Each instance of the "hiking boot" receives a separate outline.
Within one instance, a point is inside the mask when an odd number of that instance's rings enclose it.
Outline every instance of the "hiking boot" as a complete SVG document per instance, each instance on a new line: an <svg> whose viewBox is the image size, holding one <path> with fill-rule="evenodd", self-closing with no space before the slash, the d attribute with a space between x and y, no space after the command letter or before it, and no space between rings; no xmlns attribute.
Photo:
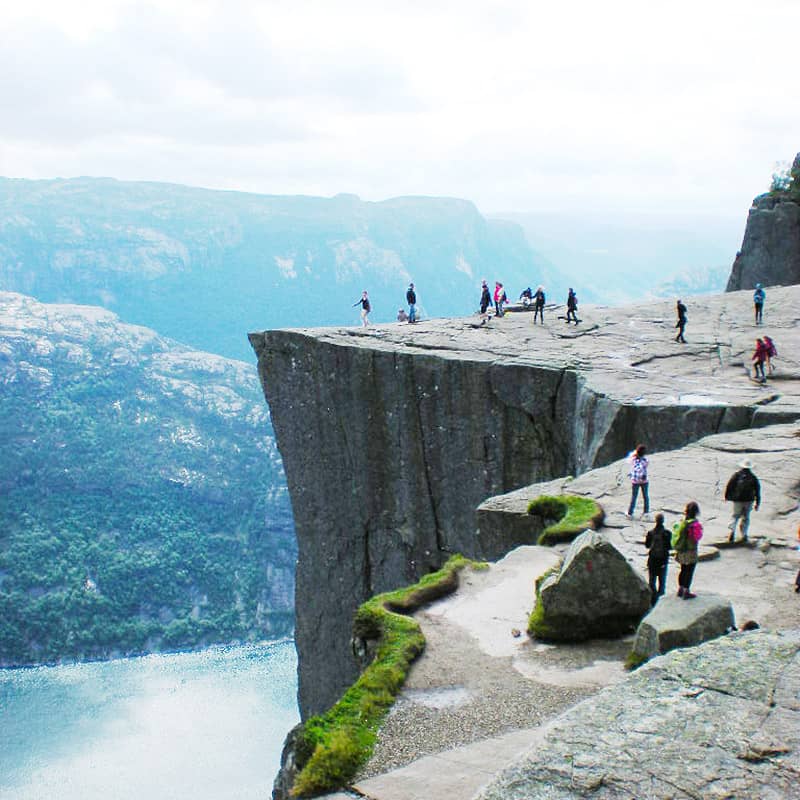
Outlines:
<svg viewBox="0 0 800 800"><path fill-rule="evenodd" d="M696 598L697 595L687 590L685 590L683 595L683 599L687 600Z"/></svg>
<svg viewBox="0 0 800 800"><path fill-rule="evenodd" d="M684 591L685 591L683 587L679 587L677 592L677 596L680 597L684 597Z"/></svg>

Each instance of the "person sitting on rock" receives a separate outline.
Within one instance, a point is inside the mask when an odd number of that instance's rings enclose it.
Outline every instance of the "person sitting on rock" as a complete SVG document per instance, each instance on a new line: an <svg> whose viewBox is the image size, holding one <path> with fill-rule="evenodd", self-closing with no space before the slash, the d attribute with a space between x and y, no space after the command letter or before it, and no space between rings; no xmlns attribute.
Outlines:
<svg viewBox="0 0 800 800"><path fill-rule="evenodd" d="M766 345L762 339L758 338L756 341L756 346L751 360L754 364L754 378L762 382L766 382L766 377L764 367L765 362L767 359L767 354L768 350Z"/></svg>
<svg viewBox="0 0 800 800"><path fill-rule="evenodd" d="M748 459L744 459L739 465L740 469L731 476L726 486L724 497L726 501L733 502L733 518L728 526L730 533L728 542L733 542L738 521L743 543L748 541L748 535L750 515L754 502L756 511L760 506L761 498L759 481L752 471L752 462Z"/></svg>
<svg viewBox="0 0 800 800"><path fill-rule="evenodd" d="M671 534L664 526L664 516L661 512L655 515L655 527L646 533L645 545L649 552L647 564L649 576L649 584L651 592L651 606L655 605L659 597L664 595L665 591L667 571L671 545Z"/></svg>
<svg viewBox="0 0 800 800"><path fill-rule="evenodd" d="M629 475L631 482L631 498L628 510L626 516L632 518L640 489L642 494L644 507L643 516L649 515L649 491L648 468L648 461L646 457L646 447L641 443L629 456L630 468Z"/></svg>
<svg viewBox="0 0 800 800"><path fill-rule="evenodd" d="M397 321L403 323L409 322L409 317L404 308L399 308L397 316Z"/></svg>
<svg viewBox="0 0 800 800"><path fill-rule="evenodd" d="M697 597L690 589L694 573L698 559L698 544L703 534L702 526L698 519L700 514L699 506L695 501L691 501L686 505L683 519L673 528L672 544L676 551L676 560L681 566L678 578L678 589L677 596L687 600Z"/></svg>
<svg viewBox="0 0 800 800"><path fill-rule="evenodd" d="M533 293L530 287L523 290L519 298L522 302L523 306L527 307L532 304L533 300Z"/></svg>

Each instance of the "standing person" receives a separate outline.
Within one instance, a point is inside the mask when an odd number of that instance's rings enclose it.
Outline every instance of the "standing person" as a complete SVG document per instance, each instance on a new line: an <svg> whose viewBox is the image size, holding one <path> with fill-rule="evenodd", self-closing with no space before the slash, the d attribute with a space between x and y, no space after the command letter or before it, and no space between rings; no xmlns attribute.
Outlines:
<svg viewBox="0 0 800 800"><path fill-rule="evenodd" d="M406 299L409 306L408 318L408 322L412 323L416 322L416 304L417 300L413 282L409 284L406 294Z"/></svg>
<svg viewBox="0 0 800 800"><path fill-rule="evenodd" d="M496 281L495 285L494 296L494 300L496 312L496 316L500 317L504 316L503 305L508 300L502 283Z"/></svg>
<svg viewBox="0 0 800 800"><path fill-rule="evenodd" d="M724 497L726 501L733 502L733 514L732 519L728 526L730 533L728 541L734 542L736 527L738 521L743 543L748 541L750 514L755 502L755 510L759 509L761 500L760 483L752 471L752 464L749 459L745 459L738 465L740 469L731 476L726 486Z"/></svg>
<svg viewBox="0 0 800 800"><path fill-rule="evenodd" d="M577 326L579 321L577 317L577 297L571 286L568 291L567 306L567 310L566 323L569 324L570 320L574 321Z"/></svg>
<svg viewBox="0 0 800 800"><path fill-rule="evenodd" d="M646 447L641 443L629 456L630 468L629 475L631 482L631 498L627 515L630 518L633 514L640 489L643 497L644 509L643 516L649 515L649 491L648 468L648 460L646 457Z"/></svg>
<svg viewBox="0 0 800 800"><path fill-rule="evenodd" d="M774 368L772 364L772 359L778 355L776 347L773 340L769 336L765 335L762 338L766 348L766 362L769 373L772 374Z"/></svg>
<svg viewBox="0 0 800 800"><path fill-rule="evenodd" d="M697 597L690 590L691 584L698 559L698 544L703 534L702 526L698 519L700 512L699 505L694 501L690 501L686 506L683 519L673 527L672 545L676 551L676 560L681 566L678 578L678 596L688 600Z"/></svg>
<svg viewBox="0 0 800 800"><path fill-rule="evenodd" d="M537 314L540 318L541 323L543 326L543 312L546 299L543 285L539 285L534 296L534 325L536 322Z"/></svg>
<svg viewBox="0 0 800 800"><path fill-rule="evenodd" d="M360 299L353 304L353 307L361 305L361 319L363 328L369 325L368 315L371 311L371 307L367 291L364 290Z"/></svg>
<svg viewBox="0 0 800 800"><path fill-rule="evenodd" d="M756 283L753 297L755 320L755 324L758 325L762 323L763 319L763 307L765 299L765 293L762 287L761 283Z"/></svg>
<svg viewBox="0 0 800 800"><path fill-rule="evenodd" d="M676 305L677 317L677 321L675 327L679 329L678 334L675 339L676 342L686 343L684 336L684 331L688 320L686 307L679 298Z"/></svg>
<svg viewBox="0 0 800 800"><path fill-rule="evenodd" d="M651 606L655 605L659 597L664 595L671 543L671 534L664 526L664 516L661 512L655 515L655 527L646 533L645 545L649 552L647 565L649 576L649 584L651 592Z"/></svg>
<svg viewBox="0 0 800 800"><path fill-rule="evenodd" d="M480 313L484 317L487 313L487 309L491 302L491 295L485 278L481 283Z"/></svg>
<svg viewBox="0 0 800 800"><path fill-rule="evenodd" d="M756 346L751 361L754 362L754 378L761 381L762 383L766 382L766 377L764 368L764 364L767 358L767 347L763 340L759 338L756 341Z"/></svg>

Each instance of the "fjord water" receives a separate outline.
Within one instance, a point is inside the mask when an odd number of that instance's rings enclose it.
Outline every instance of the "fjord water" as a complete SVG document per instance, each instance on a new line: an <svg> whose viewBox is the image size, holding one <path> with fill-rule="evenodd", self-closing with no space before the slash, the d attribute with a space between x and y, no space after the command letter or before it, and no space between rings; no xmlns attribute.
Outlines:
<svg viewBox="0 0 800 800"><path fill-rule="evenodd" d="M195 800L257 800L270 796L285 733L299 720L296 702L296 657L292 641L208 649L202 652L152 655L145 657L51 667L0 670L0 799L5 800L109 800L179 800L186 797Z"/></svg>

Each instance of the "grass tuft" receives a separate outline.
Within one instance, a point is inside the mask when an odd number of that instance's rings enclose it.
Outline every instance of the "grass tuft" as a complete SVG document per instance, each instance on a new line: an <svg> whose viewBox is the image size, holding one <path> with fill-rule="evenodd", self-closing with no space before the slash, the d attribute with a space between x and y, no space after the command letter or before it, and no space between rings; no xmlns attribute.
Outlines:
<svg viewBox="0 0 800 800"><path fill-rule="evenodd" d="M604 522L604 511L598 503L590 498L567 494L555 496L542 495L532 500L528 507L528 513L540 517L546 522L552 520L540 536L537 543L543 545L551 545L572 540L588 528L597 530Z"/></svg>
<svg viewBox="0 0 800 800"><path fill-rule="evenodd" d="M373 661L336 704L324 714L312 717L304 724L301 736L303 740L297 751L309 755L296 777L291 793L294 797L310 797L339 789L351 781L372 753L378 729L404 683L412 662L423 652L425 641L418 623L408 615L424 605L455 591L458 585L458 573L467 566L486 568L486 564L477 564L459 555L453 555L439 571L425 576L415 585L376 596L359 607L354 622L354 636L379 640Z"/></svg>

